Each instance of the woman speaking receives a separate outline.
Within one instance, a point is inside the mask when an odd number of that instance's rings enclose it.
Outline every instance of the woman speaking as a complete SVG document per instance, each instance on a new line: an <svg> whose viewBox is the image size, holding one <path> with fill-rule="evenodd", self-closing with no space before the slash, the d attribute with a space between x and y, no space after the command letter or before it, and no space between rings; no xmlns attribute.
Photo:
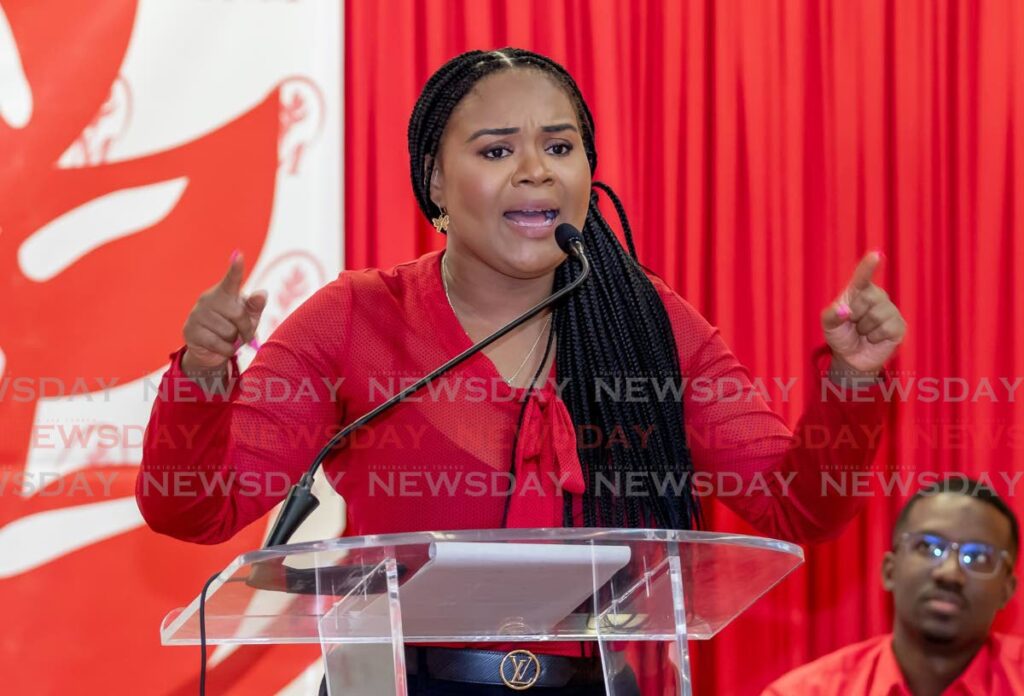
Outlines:
<svg viewBox="0 0 1024 696"><path fill-rule="evenodd" d="M551 526L699 528L702 504L692 474L705 472L766 481L771 494L729 496L723 501L765 535L805 541L833 536L857 511L857 499L823 496L820 472L866 468L875 452L867 436L885 420L884 400L843 400L832 390L817 390L794 432L769 408L714 327L638 261L624 209L609 188L593 179L598 162L593 118L572 77L555 61L521 49L465 52L445 64L426 82L408 126L412 190L422 211L446 238L446 248L389 269L346 270L293 313L260 348L250 368L240 375L234 357L237 346L253 338L266 297L240 294L244 260L233 258L223 279L199 298L184 326L184 346L174 354L161 393L177 396L156 401L149 425L151 433L190 432L188 446L148 437L136 498L153 530L198 543L220 543L270 510L285 494L280 490L219 487L180 498L142 485L146 475L182 472L285 474L294 484L330 435L383 401L387 385L421 377L574 280L581 268L555 244L555 228L566 222L580 230L593 271L576 291L495 342L441 379L442 387L392 408L325 462L325 472L347 503L347 535L406 531ZM820 316L826 349L811 362L807 373L843 385L876 381L907 330L897 307L871 279L881 257L872 251ZM576 645L551 644L538 648L578 677L556 690L563 694L604 694L600 673ZM447 672L445 681L422 674L410 682L410 693L509 693L504 685L461 682ZM440 472L456 486L382 495L381 477L417 474L416 482ZM854 433L855 445L812 447L801 434L807 430ZM622 246L597 206L597 190L606 191L618 212L628 248ZM640 475L640 493L597 485L628 474ZM468 489L468 481L512 481L512 486ZM289 399L271 399L270 383L289 385ZM723 389L696 390L697 383L725 385ZM665 487L672 476L683 485Z"/></svg>

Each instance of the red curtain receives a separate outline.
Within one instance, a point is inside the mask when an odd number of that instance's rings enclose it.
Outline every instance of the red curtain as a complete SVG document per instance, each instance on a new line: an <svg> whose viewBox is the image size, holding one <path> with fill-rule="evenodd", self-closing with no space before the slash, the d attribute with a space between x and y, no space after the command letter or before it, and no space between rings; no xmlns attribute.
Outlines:
<svg viewBox="0 0 1024 696"><path fill-rule="evenodd" d="M618 190L630 214L641 259L715 323L750 371L767 382L799 375L820 335L818 312L842 289L861 254L876 247L886 253L880 279L910 323L909 336L892 371L906 391L889 425L864 512L835 542L808 548L806 564L711 642L697 646L695 677L698 693L754 694L785 670L838 647L890 629L891 610L878 581L880 562L902 494L887 494L885 485L915 485L922 471L960 471L988 478L1023 513L1014 472L1024 471L1024 384L1024 328L1017 299L1024 296L1024 131L1024 3L908 0L898 2L551 0L352 0L346 8L346 266L392 266L444 243L420 218L410 190L405 131L416 96L429 75L457 52L514 45L541 52L563 63L576 78L596 117L600 165L596 176ZM712 529L752 532L717 504L709 515ZM804 395L773 403L792 423L800 416ZM1024 618L1012 605L999 622L1005 630L1024 629Z"/></svg>

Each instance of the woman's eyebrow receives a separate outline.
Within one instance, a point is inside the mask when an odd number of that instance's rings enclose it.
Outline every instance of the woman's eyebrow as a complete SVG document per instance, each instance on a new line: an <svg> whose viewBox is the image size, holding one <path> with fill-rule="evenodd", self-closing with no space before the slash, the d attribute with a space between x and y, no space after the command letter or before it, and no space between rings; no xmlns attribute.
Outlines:
<svg viewBox="0 0 1024 696"><path fill-rule="evenodd" d="M512 127L510 128L495 128L481 129L475 132L468 138L466 142L470 142L483 135L495 135L499 136L515 134L521 131L518 127ZM578 131L576 127L570 123L563 123L559 124L549 125L541 127L542 132L549 133L553 133L568 130Z"/></svg>

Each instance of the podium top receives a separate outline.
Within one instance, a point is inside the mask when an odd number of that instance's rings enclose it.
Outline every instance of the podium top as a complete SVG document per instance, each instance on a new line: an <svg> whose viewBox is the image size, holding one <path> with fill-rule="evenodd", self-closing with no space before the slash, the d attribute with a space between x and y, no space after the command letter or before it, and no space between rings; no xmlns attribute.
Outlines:
<svg viewBox="0 0 1024 696"><path fill-rule="evenodd" d="M393 618L399 613L405 642L458 642L574 640L673 640L683 616L690 639L709 639L804 561L802 548L788 542L744 535L678 530L561 528L444 531L362 536L287 545L245 553L234 560L209 587L205 606L207 641L212 644L291 643L380 643L394 640ZM198 597L187 607L170 612L163 622L161 637L164 644L196 644L199 638Z"/></svg>

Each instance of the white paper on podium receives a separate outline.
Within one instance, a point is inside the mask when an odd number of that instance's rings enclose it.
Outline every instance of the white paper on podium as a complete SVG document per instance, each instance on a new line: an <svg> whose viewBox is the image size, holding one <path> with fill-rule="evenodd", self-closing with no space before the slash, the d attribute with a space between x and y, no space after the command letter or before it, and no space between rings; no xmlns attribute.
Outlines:
<svg viewBox="0 0 1024 696"><path fill-rule="evenodd" d="M407 641L428 638L543 634L555 626L592 595L595 585L599 588L630 561L631 549L623 545L594 545L464 542L435 542L430 548L430 560L399 588L404 637ZM363 615L388 615L387 596L379 596L362 610Z"/></svg>

